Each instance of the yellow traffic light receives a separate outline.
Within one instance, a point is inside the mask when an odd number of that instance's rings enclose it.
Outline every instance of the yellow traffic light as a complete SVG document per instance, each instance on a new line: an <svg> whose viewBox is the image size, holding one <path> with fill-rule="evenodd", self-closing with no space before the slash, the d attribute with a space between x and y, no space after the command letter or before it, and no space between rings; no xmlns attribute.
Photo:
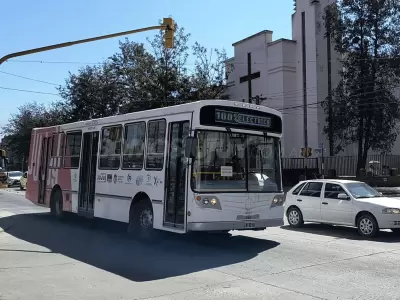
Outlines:
<svg viewBox="0 0 400 300"><path fill-rule="evenodd" d="M165 39L164 42L165 48L173 48L174 46L174 38L175 24L173 19L171 18L164 18L163 21L163 25L165 25L166 26L164 38Z"/></svg>

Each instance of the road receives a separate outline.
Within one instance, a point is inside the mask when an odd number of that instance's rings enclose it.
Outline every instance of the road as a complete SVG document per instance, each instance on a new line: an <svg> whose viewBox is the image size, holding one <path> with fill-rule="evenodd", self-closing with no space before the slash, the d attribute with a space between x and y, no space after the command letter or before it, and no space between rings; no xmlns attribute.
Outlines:
<svg viewBox="0 0 400 300"><path fill-rule="evenodd" d="M400 239L390 232L383 232L373 241L360 240L354 229L334 227L311 224L300 230L293 231L284 226L280 228L272 228L259 232L233 232L232 238L226 239L210 237L203 239L165 234L160 240L153 244L134 241L128 238L117 225L88 223L73 218L63 222L57 222L47 215L47 210L36 206L25 200L22 193L0 190L0 227L4 229L0 234L0 300L19 299L39 300L54 299L83 299L200 300L223 299L235 300L276 299L400 299L399 283L400 279Z"/></svg>

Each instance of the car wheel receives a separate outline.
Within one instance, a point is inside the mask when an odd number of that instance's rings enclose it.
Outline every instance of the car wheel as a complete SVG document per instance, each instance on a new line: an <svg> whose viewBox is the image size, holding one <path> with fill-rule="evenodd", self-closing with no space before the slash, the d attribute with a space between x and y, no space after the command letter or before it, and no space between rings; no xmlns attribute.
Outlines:
<svg viewBox="0 0 400 300"><path fill-rule="evenodd" d="M289 208L287 215L288 222L290 226L290 227L297 228L303 225L304 222L302 214L300 210L296 207Z"/></svg>
<svg viewBox="0 0 400 300"><path fill-rule="evenodd" d="M357 223L358 233L362 236L366 238L371 238L375 236L379 230L377 222L373 216L369 214L363 214L358 218Z"/></svg>

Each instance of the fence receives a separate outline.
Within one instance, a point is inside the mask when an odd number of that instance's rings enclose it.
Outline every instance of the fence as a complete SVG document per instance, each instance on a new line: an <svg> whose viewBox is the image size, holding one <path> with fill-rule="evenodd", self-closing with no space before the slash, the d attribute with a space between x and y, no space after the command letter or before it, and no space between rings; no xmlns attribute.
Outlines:
<svg viewBox="0 0 400 300"><path fill-rule="evenodd" d="M326 175L328 170L332 169L336 170L336 174L339 176L356 176L357 166L357 156L329 156L324 158L324 165L325 173ZM376 166L377 170L377 173L382 173L382 169L386 166L389 168L393 168L400 169L400 155L368 155L365 168L368 169L369 163L371 161L376 161L381 162ZM282 158L282 169L287 171L291 170L293 173L293 170L303 170L304 174L305 158ZM308 168L314 170L318 169L318 172L321 172L321 157L317 158L308 158Z"/></svg>

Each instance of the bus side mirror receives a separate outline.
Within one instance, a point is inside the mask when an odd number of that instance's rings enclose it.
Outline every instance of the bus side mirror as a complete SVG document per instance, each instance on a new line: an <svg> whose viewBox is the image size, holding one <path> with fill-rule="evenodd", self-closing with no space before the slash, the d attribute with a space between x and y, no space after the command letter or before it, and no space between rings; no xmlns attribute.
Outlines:
<svg viewBox="0 0 400 300"><path fill-rule="evenodd" d="M194 137L188 137L186 138L185 149L185 157L190 158L195 158L197 153L197 139Z"/></svg>

